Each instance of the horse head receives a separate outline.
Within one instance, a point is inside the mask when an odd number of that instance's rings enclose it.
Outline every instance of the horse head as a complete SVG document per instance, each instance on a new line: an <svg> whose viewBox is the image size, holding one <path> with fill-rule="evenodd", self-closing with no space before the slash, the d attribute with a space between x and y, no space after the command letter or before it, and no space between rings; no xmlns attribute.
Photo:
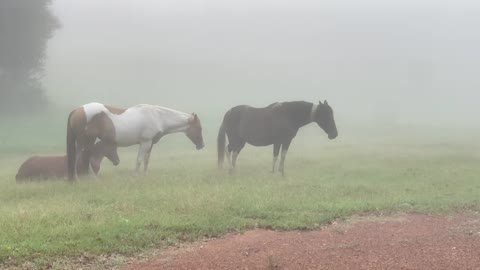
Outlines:
<svg viewBox="0 0 480 270"><path fill-rule="evenodd" d="M185 133L188 138L196 145L197 150L203 149L205 145L204 142L202 132L202 127L201 122L197 114L193 113L188 122L188 127Z"/></svg>
<svg viewBox="0 0 480 270"><path fill-rule="evenodd" d="M335 123L333 110L326 100L323 104L321 101L320 101L315 112L314 113L314 122L316 122L319 126L321 128L328 134L328 138L330 139L334 139L338 136L338 132L336 127L336 123Z"/></svg>
<svg viewBox="0 0 480 270"><path fill-rule="evenodd" d="M103 158L103 157L107 157L113 164L113 165L117 166L120 162L119 157L117 151L117 146L116 144L112 142L104 141L101 140L94 144L93 151L91 158L91 163L94 165L98 165L98 168Z"/></svg>

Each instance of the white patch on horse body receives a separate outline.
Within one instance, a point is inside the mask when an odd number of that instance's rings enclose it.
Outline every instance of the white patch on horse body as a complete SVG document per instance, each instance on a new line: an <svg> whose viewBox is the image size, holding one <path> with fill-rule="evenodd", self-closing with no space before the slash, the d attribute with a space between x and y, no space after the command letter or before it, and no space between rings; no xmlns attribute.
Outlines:
<svg viewBox="0 0 480 270"><path fill-rule="evenodd" d="M96 115L102 112L109 112L107 108L103 104L94 102L90 103L89 103L82 106L84 110L86 118L87 123Z"/></svg>
<svg viewBox="0 0 480 270"><path fill-rule="evenodd" d="M128 109L123 113L119 115L108 113L107 114L112 121L115 128L115 141L120 146L128 146L147 141L151 141L153 137L160 133L169 134L167 133L182 132L188 128L188 122L192 115L155 105L141 104Z"/></svg>
<svg viewBox="0 0 480 270"><path fill-rule="evenodd" d="M143 119L143 115L136 110L129 107L124 113L120 115L116 115L111 113L107 114L112 121L115 128L115 140L118 146L129 146L135 144L141 143L141 134L144 128L146 119Z"/></svg>
<svg viewBox="0 0 480 270"><path fill-rule="evenodd" d="M318 106L317 104L313 103L311 114L311 120L312 122L315 121L315 116Z"/></svg>

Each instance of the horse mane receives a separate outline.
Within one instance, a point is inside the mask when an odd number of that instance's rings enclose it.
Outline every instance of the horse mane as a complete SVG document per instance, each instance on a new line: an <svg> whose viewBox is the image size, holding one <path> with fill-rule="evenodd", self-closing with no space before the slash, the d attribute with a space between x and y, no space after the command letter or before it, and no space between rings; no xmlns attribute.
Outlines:
<svg viewBox="0 0 480 270"><path fill-rule="evenodd" d="M136 108L151 108L158 111L167 112L179 115L182 115L186 117L191 117L191 114L184 112L180 111L170 108L158 105L144 104L139 104L133 107Z"/></svg>
<svg viewBox="0 0 480 270"><path fill-rule="evenodd" d="M279 104L288 112L288 115L291 121L296 124L298 128L299 128L308 124L312 122L311 118L311 114L312 108L314 104L309 102L303 101L294 101L290 102L283 102Z"/></svg>

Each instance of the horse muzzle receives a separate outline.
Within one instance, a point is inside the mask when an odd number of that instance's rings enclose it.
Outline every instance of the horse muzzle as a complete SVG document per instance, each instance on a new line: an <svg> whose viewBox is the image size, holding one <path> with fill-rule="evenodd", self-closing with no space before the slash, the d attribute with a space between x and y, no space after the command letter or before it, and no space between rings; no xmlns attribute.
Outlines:
<svg viewBox="0 0 480 270"><path fill-rule="evenodd" d="M205 146L205 144L203 143L201 144L196 146L196 149L199 150L203 149Z"/></svg>
<svg viewBox="0 0 480 270"><path fill-rule="evenodd" d="M338 137L338 133L336 133L334 134L328 135L328 137L331 141L332 140Z"/></svg>

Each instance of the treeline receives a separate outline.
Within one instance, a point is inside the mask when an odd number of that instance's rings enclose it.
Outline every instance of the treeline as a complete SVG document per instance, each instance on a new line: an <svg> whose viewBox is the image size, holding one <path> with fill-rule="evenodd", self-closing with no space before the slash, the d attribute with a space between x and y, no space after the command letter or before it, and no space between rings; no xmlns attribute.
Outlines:
<svg viewBox="0 0 480 270"><path fill-rule="evenodd" d="M5 113L38 111L46 107L47 102L41 82L46 54L47 41L51 38L54 32L59 26L59 22L52 13L50 9L51 0L2 0L0 3L0 113L4 115Z"/></svg>

